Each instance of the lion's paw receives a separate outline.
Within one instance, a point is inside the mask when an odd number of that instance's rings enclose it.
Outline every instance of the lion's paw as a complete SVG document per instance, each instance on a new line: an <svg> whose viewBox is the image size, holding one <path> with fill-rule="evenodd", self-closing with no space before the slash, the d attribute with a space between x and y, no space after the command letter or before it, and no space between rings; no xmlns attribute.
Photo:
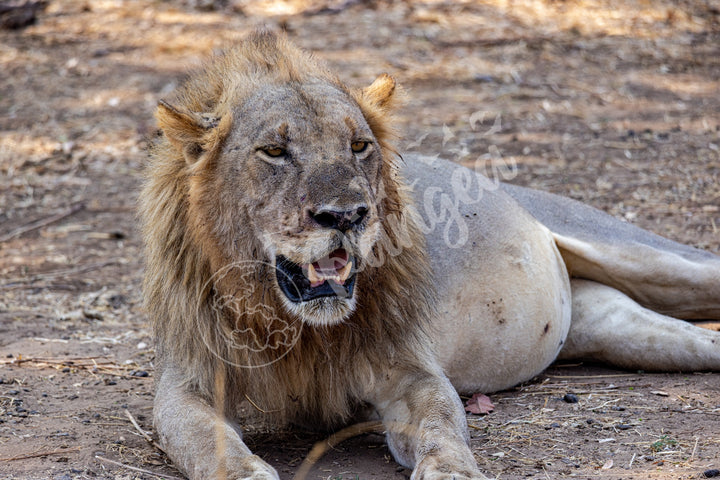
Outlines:
<svg viewBox="0 0 720 480"><path fill-rule="evenodd" d="M485 476L472 463L464 461L455 461L437 456L432 456L424 459L417 465L411 477L411 480L490 480Z"/></svg>
<svg viewBox="0 0 720 480"><path fill-rule="evenodd" d="M275 469L256 455L252 455L242 459L240 466L232 471L227 472L227 480L279 480L279 477Z"/></svg>

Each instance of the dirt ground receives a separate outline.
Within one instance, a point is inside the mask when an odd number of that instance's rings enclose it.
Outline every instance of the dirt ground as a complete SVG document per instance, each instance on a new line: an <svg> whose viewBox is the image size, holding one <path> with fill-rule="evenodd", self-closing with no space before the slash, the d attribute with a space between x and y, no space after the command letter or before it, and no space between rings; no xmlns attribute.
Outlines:
<svg viewBox="0 0 720 480"><path fill-rule="evenodd" d="M325 59L351 86L366 86L380 72L390 72L407 88L409 101L401 114L401 150L438 154L466 164L478 158L517 168L506 173L509 181L574 197L664 236L720 254L720 10L715 0L650 0L324 1L228 1L220 10L201 10L193 2L138 0L51 0L34 25L0 34L0 479L145 479L181 476L139 431L152 432L153 347L141 300L142 254L134 210L149 138L156 134L152 110L203 57L262 25L285 30L293 40ZM473 449L482 470L499 478L701 479L720 467L720 374L626 372L579 364L555 366L526 385L491 395L497 410L488 416L469 416ZM411 472L395 465L378 434L362 434L332 448L312 469L307 479L407 479ZM302 431L268 432L250 428L247 442L289 480L320 436Z"/></svg>

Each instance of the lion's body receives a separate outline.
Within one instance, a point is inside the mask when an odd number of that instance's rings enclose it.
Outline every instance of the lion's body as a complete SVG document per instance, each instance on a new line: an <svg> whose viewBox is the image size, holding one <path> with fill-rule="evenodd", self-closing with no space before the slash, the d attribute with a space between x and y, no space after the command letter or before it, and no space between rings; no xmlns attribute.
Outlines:
<svg viewBox="0 0 720 480"><path fill-rule="evenodd" d="M574 201L543 192L498 183L455 164L439 159L407 156L403 174L414 187L415 205L419 209L438 295L438 316L433 340L441 365L455 387L463 393L490 392L508 388L537 375L559 356L595 358L618 366L651 370L696 370L717 369L720 356L720 339L716 332L700 329L654 312L685 319L720 318L720 257L664 239ZM581 294L600 297L608 286L617 293L604 307L616 307L625 312L618 320L624 328L613 325L607 311L578 300ZM603 338L593 331L589 340L583 324L589 321L608 334L623 331L614 336Z"/></svg>
<svg viewBox="0 0 720 480"><path fill-rule="evenodd" d="M394 81L385 75L363 91L352 91L305 53L275 35L257 34L192 78L178 91L172 106L161 103L157 116L164 135L155 149L140 202L147 257L145 296L157 339L158 367L155 420L161 443L178 466L192 478L278 478L272 468L247 450L235 425L239 404L247 399L270 422L298 422L335 429L369 407L386 423L389 447L399 462L415 468L413 479L481 478L466 442L465 417L454 389L466 392L500 390L532 377L560 356L586 356L649 369L720 369L719 336L645 309L620 291L657 310L688 318L720 316L720 264L719 259L627 227L594 210L554 196L498 184L448 162L409 158L400 172L391 148ZM644 343L634 348L633 335Z"/></svg>

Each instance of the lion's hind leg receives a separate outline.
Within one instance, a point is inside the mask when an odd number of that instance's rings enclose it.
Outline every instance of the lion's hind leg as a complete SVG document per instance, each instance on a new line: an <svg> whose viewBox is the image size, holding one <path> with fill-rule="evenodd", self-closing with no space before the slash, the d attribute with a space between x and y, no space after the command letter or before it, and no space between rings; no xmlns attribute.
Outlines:
<svg viewBox="0 0 720 480"><path fill-rule="evenodd" d="M711 331L671 317L665 316L643 307L626 295L613 288L593 281L573 279L571 283L572 295L572 323L565 345L558 358L580 358L602 361L622 368L650 370L677 371L720 370L720 332Z"/></svg>
<svg viewBox="0 0 720 480"><path fill-rule="evenodd" d="M635 242L620 236L612 243L605 243L552 233L572 277L588 279L611 286L627 294L640 304L654 311L686 320L699 320L720 319L720 258L709 253L683 246L689 250L679 252L666 249L659 245ZM649 232L644 232L650 238L656 237Z"/></svg>
<svg viewBox="0 0 720 480"><path fill-rule="evenodd" d="M510 185L502 185L505 190L537 219L551 230L571 276L595 281L615 288L625 293L642 305L653 310L676 318L701 320L720 319L720 257L711 253L674 242L619 220L598 210L573 200L548 193Z"/></svg>

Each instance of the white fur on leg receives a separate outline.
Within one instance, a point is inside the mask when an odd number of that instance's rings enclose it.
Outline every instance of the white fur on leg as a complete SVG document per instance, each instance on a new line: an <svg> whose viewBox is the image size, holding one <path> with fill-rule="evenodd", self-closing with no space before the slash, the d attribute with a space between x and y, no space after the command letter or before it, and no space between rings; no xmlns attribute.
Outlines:
<svg viewBox="0 0 720 480"><path fill-rule="evenodd" d="M559 358L585 358L602 361L624 368L651 370L675 371L720 370L720 333L694 326L684 321L656 313L641 306L629 297L614 288L587 280L573 279L571 283L572 293L572 323L567 340Z"/></svg>

